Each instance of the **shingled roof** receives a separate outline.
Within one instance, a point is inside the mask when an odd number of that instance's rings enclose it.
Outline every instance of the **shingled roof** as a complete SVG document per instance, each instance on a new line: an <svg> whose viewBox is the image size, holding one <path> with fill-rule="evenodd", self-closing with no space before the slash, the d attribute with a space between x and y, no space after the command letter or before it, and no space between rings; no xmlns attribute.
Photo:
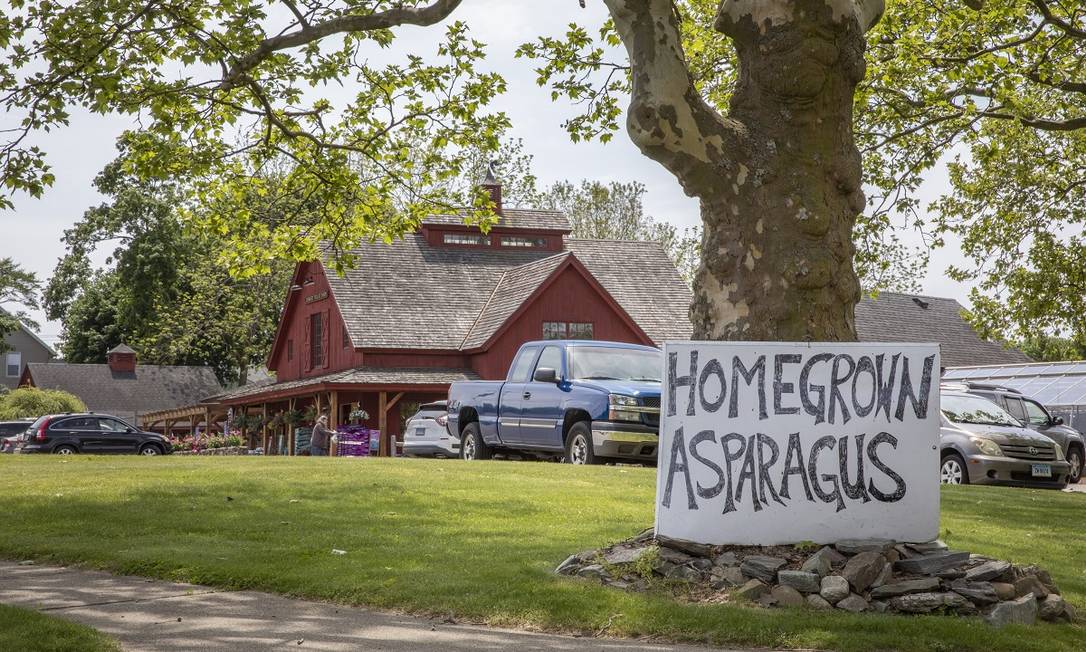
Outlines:
<svg viewBox="0 0 1086 652"><path fill-rule="evenodd" d="M659 243L615 240L566 240L567 251L559 253L543 250L504 250L430 246L421 234L412 234L392 243L367 243L355 250L358 263L343 276L329 272L328 281L354 342L366 348L406 348L462 350L476 348L486 342L515 310L572 254L654 342L689 337L690 327L686 312L692 295Z"/></svg>
<svg viewBox="0 0 1086 652"><path fill-rule="evenodd" d="M874 299L865 296L856 307L856 322L859 339L863 341L910 342L938 342L941 346L941 361L943 366L1011 364L1031 362L1030 358L1015 348L1006 348L1000 343L982 340L962 316L963 306L953 299L886 292L882 292Z"/></svg>
<svg viewBox="0 0 1086 652"><path fill-rule="evenodd" d="M559 211L511 208L504 208L493 226L511 229L548 230L569 233L572 228L568 219L565 214ZM463 225L466 213L461 215L431 215L422 220L422 224L451 225Z"/></svg>
<svg viewBox="0 0 1086 652"><path fill-rule="evenodd" d="M75 395L85 403L90 411L111 414L135 423L139 414L199 403L204 398L223 390L210 367L182 366L137 365L135 372L115 372L106 364L59 363L29 363L26 373L34 386L45 389L59 389Z"/></svg>
<svg viewBox="0 0 1086 652"><path fill-rule="evenodd" d="M259 396L265 394L277 394L281 392L320 385L349 384L358 385L407 386L447 385L454 382L479 379L478 375L470 369L447 368L385 367L368 367L364 366L333 373L278 383L266 380L248 384L205 399L207 401L219 402Z"/></svg>

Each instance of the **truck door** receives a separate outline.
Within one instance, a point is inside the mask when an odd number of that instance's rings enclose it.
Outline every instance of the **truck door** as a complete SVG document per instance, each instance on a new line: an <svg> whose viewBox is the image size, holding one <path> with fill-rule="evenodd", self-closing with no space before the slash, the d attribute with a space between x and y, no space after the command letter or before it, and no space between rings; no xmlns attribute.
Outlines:
<svg viewBox="0 0 1086 652"><path fill-rule="evenodd" d="M513 444L522 442L521 423L521 410L524 394L534 368L535 359L539 351L539 347L529 346L521 349L510 368L508 377L501 390L498 405L498 433L502 442Z"/></svg>
<svg viewBox="0 0 1086 652"><path fill-rule="evenodd" d="M559 379L564 378L565 368L564 348L554 345L544 347L533 369L533 379L526 383L522 396L520 420L521 443L534 448L561 448L562 444L559 432L559 428L563 418L562 407L564 392L555 382L541 382L534 380L535 371L541 368L554 369Z"/></svg>

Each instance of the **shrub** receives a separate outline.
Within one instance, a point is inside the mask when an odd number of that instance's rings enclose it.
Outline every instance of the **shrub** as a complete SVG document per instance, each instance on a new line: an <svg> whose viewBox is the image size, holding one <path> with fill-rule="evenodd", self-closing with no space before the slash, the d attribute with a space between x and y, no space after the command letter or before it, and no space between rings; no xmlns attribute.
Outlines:
<svg viewBox="0 0 1086 652"><path fill-rule="evenodd" d="M59 390L42 389L31 387L22 387L0 396L0 419L35 418L44 415L71 412L81 412L86 411L86 406L79 398L69 393Z"/></svg>

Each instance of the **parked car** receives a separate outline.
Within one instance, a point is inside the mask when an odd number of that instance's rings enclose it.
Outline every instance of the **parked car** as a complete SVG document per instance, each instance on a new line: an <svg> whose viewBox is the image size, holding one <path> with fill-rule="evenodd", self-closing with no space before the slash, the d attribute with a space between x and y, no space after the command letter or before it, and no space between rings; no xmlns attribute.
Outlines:
<svg viewBox="0 0 1086 652"><path fill-rule="evenodd" d="M404 439L402 451L405 456L428 457L458 457L460 453L460 441L447 430L448 413L446 400L421 405L416 413L407 420L404 429Z"/></svg>
<svg viewBox="0 0 1086 652"><path fill-rule="evenodd" d="M989 484L1062 488L1067 484L1070 467L1064 457L1062 449L1046 436L1028 428L1000 406L990 400L959 389L948 389L944 387L941 392L942 421L940 434L941 456L940 479L943 484Z"/></svg>
<svg viewBox="0 0 1086 652"><path fill-rule="evenodd" d="M20 437L29 427L33 423L33 419L18 419L16 420L0 421L0 454L9 453L13 453Z"/></svg>
<svg viewBox="0 0 1086 652"><path fill-rule="evenodd" d="M516 452L548 457L562 456L572 464L590 464L619 459L654 463L657 457L662 360L658 348L624 343L582 340L548 340L524 343L513 360L505 381L466 381L453 383L448 394L448 431L460 438L462 459L487 459L495 452Z"/></svg>
<svg viewBox="0 0 1086 652"><path fill-rule="evenodd" d="M165 436L155 433L141 431L120 419L111 415L90 413L68 413L41 417L32 423L16 450L17 454L40 453L73 454L77 453L158 455L172 453L172 447Z"/></svg>
<svg viewBox="0 0 1086 652"><path fill-rule="evenodd" d="M991 400L1005 409L1020 421L1054 441L1061 447L1070 466L1069 483L1077 483L1081 478L1086 452L1086 438L1077 430L1065 424L1062 417L1051 415L1046 408L1037 401L1024 395L1018 390L994 384L985 384L966 381L962 383L968 392Z"/></svg>

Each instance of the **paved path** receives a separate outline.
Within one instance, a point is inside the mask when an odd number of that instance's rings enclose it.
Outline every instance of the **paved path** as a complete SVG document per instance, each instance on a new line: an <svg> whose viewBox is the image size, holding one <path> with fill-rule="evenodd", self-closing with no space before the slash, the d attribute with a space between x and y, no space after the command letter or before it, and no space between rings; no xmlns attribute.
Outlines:
<svg viewBox="0 0 1086 652"><path fill-rule="evenodd" d="M1073 485L1069 485L1064 491L1070 491L1075 492L1086 493L1086 481L1081 481L1078 483Z"/></svg>
<svg viewBox="0 0 1086 652"><path fill-rule="evenodd" d="M74 569L0 562L0 602L34 609L91 626L116 638L126 650L143 651L178 650L223 650L240 651L277 649L333 651L476 652L512 650L538 652L605 652L633 650L660 652L703 652L711 648L611 639L578 638L446 623L437 620L383 613L248 591L224 591L197 585L181 584Z"/></svg>

